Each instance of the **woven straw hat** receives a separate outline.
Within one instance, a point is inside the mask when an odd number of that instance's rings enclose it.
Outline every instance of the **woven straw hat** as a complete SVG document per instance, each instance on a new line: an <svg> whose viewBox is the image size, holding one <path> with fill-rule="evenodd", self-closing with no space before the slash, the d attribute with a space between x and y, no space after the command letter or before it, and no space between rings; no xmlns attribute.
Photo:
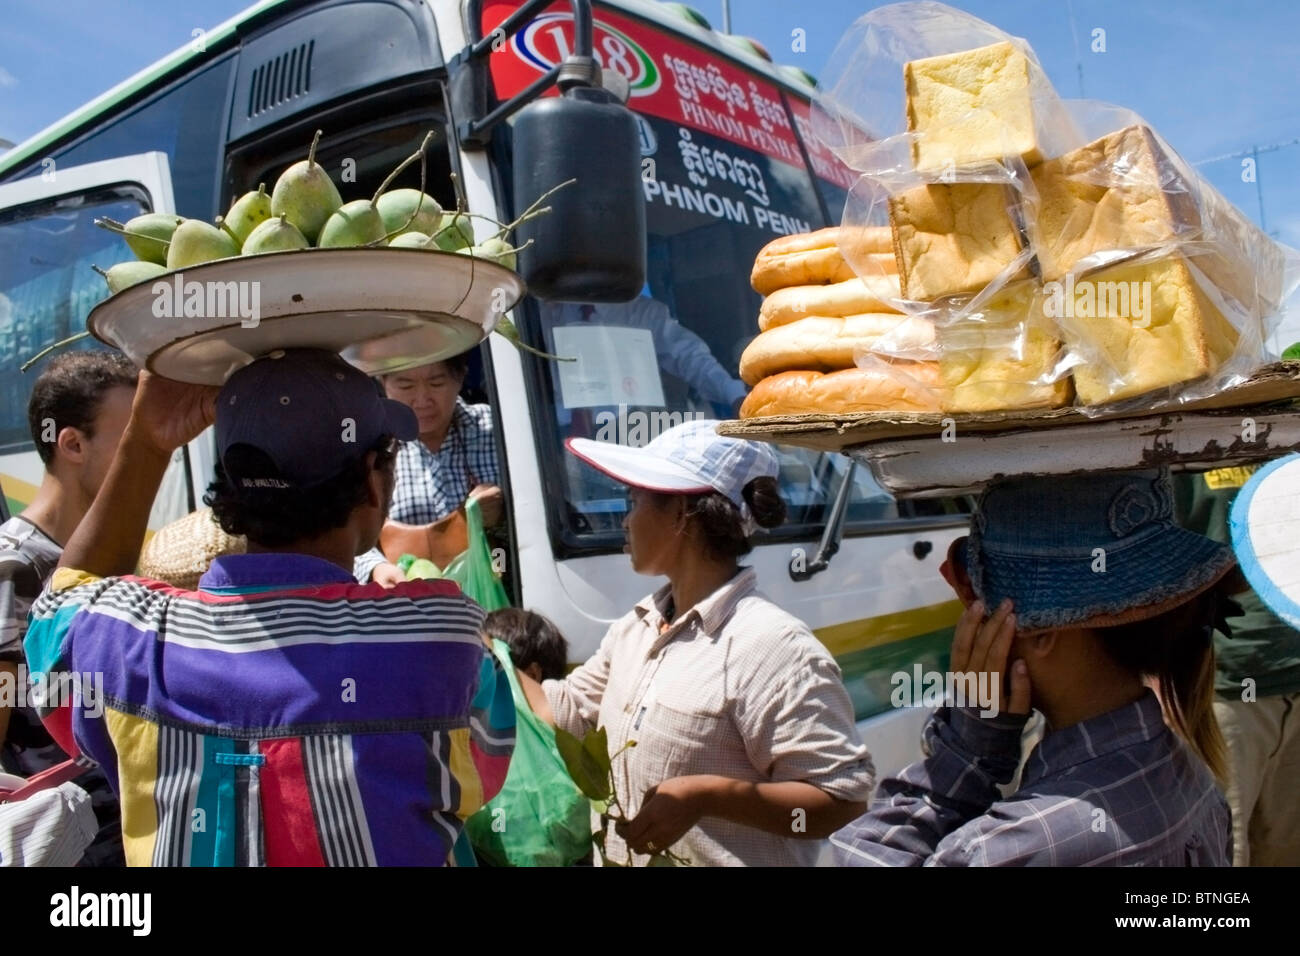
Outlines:
<svg viewBox="0 0 1300 956"><path fill-rule="evenodd" d="M160 529L146 545L140 557L138 573L143 577L161 581L185 590L197 590L199 580L214 558L231 554L244 554L248 544L243 536L232 536L225 533L215 521L211 509L205 508L194 512Z"/></svg>

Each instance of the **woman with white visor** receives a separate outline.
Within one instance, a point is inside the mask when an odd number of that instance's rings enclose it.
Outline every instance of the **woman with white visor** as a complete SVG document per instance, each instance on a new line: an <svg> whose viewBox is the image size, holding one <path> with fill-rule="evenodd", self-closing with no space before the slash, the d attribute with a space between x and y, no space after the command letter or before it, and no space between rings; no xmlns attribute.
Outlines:
<svg viewBox="0 0 1300 956"><path fill-rule="evenodd" d="M530 704L541 717L579 737L594 727L606 727L611 755L636 742L613 762L614 782L626 817L605 834L605 852L612 861L646 863L645 855L668 849L696 865L809 865L816 861L822 839L863 811L874 785L871 759L856 732L852 705L835 660L805 625L759 593L754 569L739 566L756 528L778 526L786 515L776 482L779 461L769 446L718 436L715 421L692 421L668 430L644 448L570 438L569 452L630 488L625 528L633 570L669 581L612 624L595 655L565 679L525 684Z"/></svg>

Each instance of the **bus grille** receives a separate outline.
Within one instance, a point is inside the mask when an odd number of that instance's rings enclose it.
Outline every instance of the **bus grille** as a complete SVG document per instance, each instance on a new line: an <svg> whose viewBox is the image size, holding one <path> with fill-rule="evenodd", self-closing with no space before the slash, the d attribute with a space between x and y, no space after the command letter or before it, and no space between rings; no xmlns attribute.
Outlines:
<svg viewBox="0 0 1300 956"><path fill-rule="evenodd" d="M312 55L314 47L314 39L265 62L254 70L250 84L247 117L252 118L293 98L309 92Z"/></svg>

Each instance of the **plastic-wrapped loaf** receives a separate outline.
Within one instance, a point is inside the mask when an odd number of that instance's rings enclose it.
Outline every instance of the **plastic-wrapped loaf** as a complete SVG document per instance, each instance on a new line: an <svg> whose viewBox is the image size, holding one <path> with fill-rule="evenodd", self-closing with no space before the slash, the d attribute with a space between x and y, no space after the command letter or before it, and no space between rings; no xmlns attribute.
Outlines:
<svg viewBox="0 0 1300 956"><path fill-rule="evenodd" d="M1252 320L1263 320L1278 309L1282 301L1285 261L1283 250L1180 159L1150 127L1136 122L1033 169L1035 249L1044 281L1058 280L1071 271L1085 271L1125 253L1169 243L1187 243L1183 251L1221 292L1231 298Z"/></svg>
<svg viewBox="0 0 1300 956"><path fill-rule="evenodd" d="M1028 263L1023 236L1015 215L1017 199L1014 189L1001 183L974 182L950 184L922 184L890 197L889 211L902 298L926 302L954 294L978 292L1008 272L1011 279L1028 277Z"/></svg>
<svg viewBox="0 0 1300 956"><path fill-rule="evenodd" d="M938 171L1016 155L1031 166L1041 160L1034 89L1047 83L1029 56L1008 39L974 49L912 60L904 64L907 128L916 135L912 142L913 165L919 172Z"/></svg>
<svg viewBox="0 0 1300 956"><path fill-rule="evenodd" d="M1082 144L1077 131L1029 44L972 15L935 1L884 5L859 18L840 41L821 77L823 92L817 97L812 114L813 133L854 170L886 180L908 171L941 182L955 170L1010 158L1028 166Z"/></svg>
<svg viewBox="0 0 1300 956"><path fill-rule="evenodd" d="M1245 333L1226 318L1220 303L1209 292L1211 285L1186 256L1150 254L1099 269L1077 278L1070 272L1062 281L1045 284L1045 313L1056 319L1075 364L1072 373L1080 403L1095 405L1127 399L1211 375L1241 353L1252 354L1262 351L1257 328L1247 326Z"/></svg>
<svg viewBox="0 0 1300 956"><path fill-rule="evenodd" d="M1057 323L1045 315L1042 288L1034 281L1010 284L982 303L957 305L949 317L936 319L936 337L945 411L974 413L1017 408L1054 408L1070 404L1072 392L1069 376L1060 365L1062 352Z"/></svg>
<svg viewBox="0 0 1300 956"><path fill-rule="evenodd" d="M1033 260L1023 219L1021 194L1028 185L1027 165L1080 144L1081 137L1029 45L968 14L936 2L884 6L861 17L838 47L826 75L825 92L814 107L813 130L845 163L863 173L846 204L844 224L854 226L890 224L900 297L889 306L909 314L928 314L950 296L969 296L1031 277ZM888 271L875 259L843 247L844 257L862 279L878 280Z"/></svg>

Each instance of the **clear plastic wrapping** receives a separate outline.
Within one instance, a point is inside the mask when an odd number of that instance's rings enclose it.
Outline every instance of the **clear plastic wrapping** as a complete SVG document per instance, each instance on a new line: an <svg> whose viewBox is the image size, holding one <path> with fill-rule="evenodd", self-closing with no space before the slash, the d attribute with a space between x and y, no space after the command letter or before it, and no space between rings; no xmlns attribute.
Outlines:
<svg viewBox="0 0 1300 956"><path fill-rule="evenodd" d="M1028 45L967 14L935 2L895 4L872 11L855 24L833 56L813 118L814 133L861 175L844 208L845 227L891 226L900 295L886 303L892 310L933 324L935 333L925 352L900 350L897 336L885 336L855 354L859 367L901 367L913 361L938 362L944 410L978 412L1077 404L1089 414L1121 403L1150 408L1202 399L1246 379L1271 358L1265 346L1300 282L1300 255L1274 242L1212 187L1137 115L1119 106L1058 98ZM855 274L878 284L884 270L878 259L840 247Z"/></svg>

